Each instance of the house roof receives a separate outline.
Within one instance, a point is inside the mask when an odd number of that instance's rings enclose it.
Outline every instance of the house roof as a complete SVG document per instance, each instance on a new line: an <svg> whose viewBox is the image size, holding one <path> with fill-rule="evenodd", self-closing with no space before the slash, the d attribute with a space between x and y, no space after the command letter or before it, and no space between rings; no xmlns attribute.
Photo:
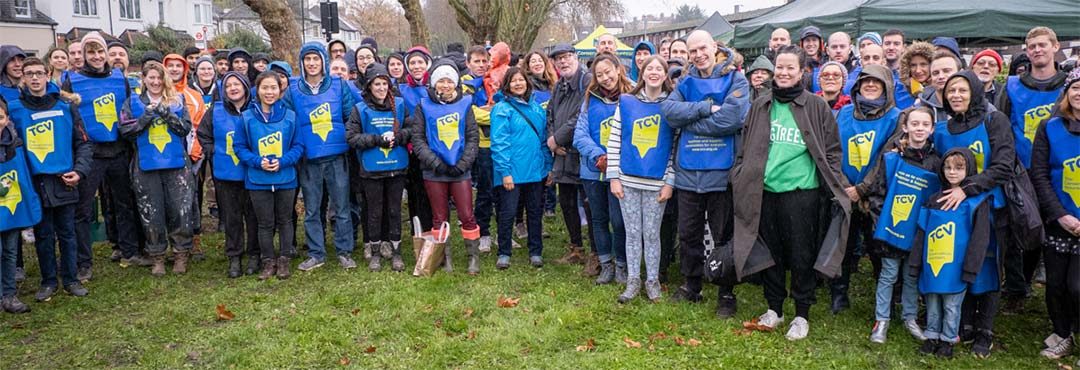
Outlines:
<svg viewBox="0 0 1080 370"><path fill-rule="evenodd" d="M685 29L691 30L701 27L711 20L715 23L722 23L715 19L718 15L727 23L732 24L747 20L769 12L777 7L774 6L750 11L734 13L720 16L716 11L711 17L675 23L660 25L640 30L636 30L622 33L617 37L633 37L656 33Z"/></svg>
<svg viewBox="0 0 1080 370"><path fill-rule="evenodd" d="M100 29L94 28L73 27L73 28L63 35L64 39L68 42L80 41L85 35L91 32L98 32L105 39L106 43L114 41L122 41L114 36Z"/></svg>
<svg viewBox="0 0 1080 370"><path fill-rule="evenodd" d="M41 24L44 25L57 25L58 23L49 16L38 10L35 3L38 0L30 0L30 17L17 17L15 14L15 0L0 0L0 22L9 23Z"/></svg>
<svg viewBox="0 0 1080 370"><path fill-rule="evenodd" d="M142 38L147 37L143 32L138 30L132 29L125 29L118 37L121 42L129 46L133 46L136 40Z"/></svg>

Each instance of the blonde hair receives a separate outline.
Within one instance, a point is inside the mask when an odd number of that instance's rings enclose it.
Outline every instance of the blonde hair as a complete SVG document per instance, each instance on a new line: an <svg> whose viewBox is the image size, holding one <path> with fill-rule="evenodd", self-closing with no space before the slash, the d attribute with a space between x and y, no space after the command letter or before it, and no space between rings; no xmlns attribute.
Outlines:
<svg viewBox="0 0 1080 370"><path fill-rule="evenodd" d="M180 99L179 95L175 89L173 82L166 72L165 67L160 63L156 61L149 61L143 66L142 74L144 81L150 71L156 71L161 75L162 81L162 90L163 102L169 105L175 105L180 104ZM149 87L144 86L145 91L149 94Z"/></svg>
<svg viewBox="0 0 1080 370"><path fill-rule="evenodd" d="M1050 28L1043 26L1039 26L1031 29L1026 35L1025 42L1039 36L1046 36L1050 39L1052 43L1056 44L1060 43L1059 42L1055 31Z"/></svg>

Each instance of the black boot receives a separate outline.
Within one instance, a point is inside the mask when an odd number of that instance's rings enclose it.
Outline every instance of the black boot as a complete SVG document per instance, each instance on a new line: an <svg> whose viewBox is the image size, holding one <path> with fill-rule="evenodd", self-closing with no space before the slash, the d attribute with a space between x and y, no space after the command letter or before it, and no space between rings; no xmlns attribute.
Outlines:
<svg viewBox="0 0 1080 370"><path fill-rule="evenodd" d="M241 258L238 256L234 256L229 258L228 278L239 278L242 274L242 267Z"/></svg>
<svg viewBox="0 0 1080 370"><path fill-rule="evenodd" d="M848 294L848 285L841 285L837 284L832 286L831 293L832 300L831 301L831 310L834 315L838 314L850 307L850 302Z"/></svg>
<svg viewBox="0 0 1080 370"><path fill-rule="evenodd" d="M261 261L260 256L249 256L248 261L246 267L244 271L245 275L255 275L259 273L261 269Z"/></svg>

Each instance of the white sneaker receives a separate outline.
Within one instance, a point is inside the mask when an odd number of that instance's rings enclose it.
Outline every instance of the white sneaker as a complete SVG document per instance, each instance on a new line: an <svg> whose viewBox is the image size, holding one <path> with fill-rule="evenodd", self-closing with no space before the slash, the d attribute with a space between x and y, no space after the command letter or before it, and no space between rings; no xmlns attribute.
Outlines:
<svg viewBox="0 0 1080 370"><path fill-rule="evenodd" d="M791 341L795 341L803 339L807 336L809 328L808 322L802 317L796 317L791 323L788 331L786 335L786 338Z"/></svg>
<svg viewBox="0 0 1080 370"><path fill-rule="evenodd" d="M1058 340L1057 342L1040 352L1042 356L1049 359L1056 360L1069 355L1071 352L1073 345L1071 337Z"/></svg>
<svg viewBox="0 0 1080 370"><path fill-rule="evenodd" d="M1052 333L1052 334L1045 339L1044 338L1044 343L1045 347L1049 347L1053 346L1063 339L1055 333Z"/></svg>
<svg viewBox="0 0 1080 370"><path fill-rule="evenodd" d="M478 248L480 252L484 253L488 253L491 251L492 239L490 236L481 236L479 246Z"/></svg>
<svg viewBox="0 0 1080 370"><path fill-rule="evenodd" d="M768 310L767 312L763 314L758 317L758 324L765 326L771 329L775 329L779 326L783 324L784 320L782 317L778 316L776 312L772 310Z"/></svg>
<svg viewBox="0 0 1080 370"><path fill-rule="evenodd" d="M24 244L34 244L36 240L33 228L26 228L21 231L21 237Z"/></svg>

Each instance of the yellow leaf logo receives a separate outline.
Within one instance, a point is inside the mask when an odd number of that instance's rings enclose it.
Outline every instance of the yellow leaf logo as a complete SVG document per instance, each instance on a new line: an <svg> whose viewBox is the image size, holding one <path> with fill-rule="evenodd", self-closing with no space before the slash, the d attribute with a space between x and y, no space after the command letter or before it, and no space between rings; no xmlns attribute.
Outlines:
<svg viewBox="0 0 1080 370"><path fill-rule="evenodd" d="M460 139L459 127L460 123L460 114L456 112L438 118L436 121L438 131L437 134L438 140L444 143L448 150L451 149L453 144Z"/></svg>
<svg viewBox="0 0 1080 370"><path fill-rule="evenodd" d="M262 137L258 140L259 146L259 155L265 157L274 156L279 157L283 156L282 139L282 133L278 131Z"/></svg>
<svg viewBox="0 0 1080 370"><path fill-rule="evenodd" d="M939 226L930 232L926 261L930 265L935 278L939 274L942 267L946 264L954 262L955 234L955 230L956 226L955 222L949 222Z"/></svg>
<svg viewBox="0 0 1080 370"><path fill-rule="evenodd" d="M1080 156L1068 159L1063 162L1062 187L1063 192L1069 195L1075 205L1080 205Z"/></svg>
<svg viewBox="0 0 1080 370"><path fill-rule="evenodd" d="M99 124L104 125L108 131L112 131L114 126L118 121L115 95L110 93L93 100L95 118Z"/></svg>
<svg viewBox="0 0 1080 370"><path fill-rule="evenodd" d="M7 208L9 213L13 215L16 211L19 204L22 200L22 195L21 188L19 183L18 174L15 170L12 170L0 176L0 183L8 183L9 188L8 193L4 196L0 197L0 207Z"/></svg>
<svg viewBox="0 0 1080 370"><path fill-rule="evenodd" d="M910 216L913 206L917 200L917 196L913 194L907 195L898 195L894 197L891 210L892 222L894 227L900 223L908 220Z"/></svg>
<svg viewBox="0 0 1080 370"><path fill-rule="evenodd" d="M320 137L324 142L333 127L332 122L331 111L329 102L326 102L317 107L317 108L309 113L309 117L311 124L312 132Z"/></svg>
<svg viewBox="0 0 1080 370"><path fill-rule="evenodd" d="M148 140L160 153L164 153L165 147L172 142L172 137L167 128L165 121L159 118L153 121L148 129Z"/></svg>
<svg viewBox="0 0 1080 370"><path fill-rule="evenodd" d="M393 149L389 148L380 148L380 151L384 153L384 157L387 158L388 158L390 153Z"/></svg>
<svg viewBox="0 0 1080 370"><path fill-rule="evenodd" d="M600 127L600 142L597 144L606 147L609 139L612 124L614 123L614 116L601 120Z"/></svg>
<svg viewBox="0 0 1080 370"><path fill-rule="evenodd" d="M1024 135L1029 142L1033 140L1038 126L1044 119L1049 118L1052 112L1053 103L1045 105L1037 106L1025 111L1024 116Z"/></svg>
<svg viewBox="0 0 1080 370"><path fill-rule="evenodd" d="M44 162L47 156L55 151L55 144L53 132L54 126L53 120L48 120L32 125L26 128L27 149L35 156L38 162Z"/></svg>
<svg viewBox="0 0 1080 370"><path fill-rule="evenodd" d="M226 148L225 146L226 153L232 160L235 165L239 165L239 160L235 153L234 148L234 137L235 131L229 131L226 135Z"/></svg>
<svg viewBox="0 0 1080 370"><path fill-rule="evenodd" d="M848 164L860 172L864 166L868 165L872 155L873 143L876 136L876 131L868 131L854 136L848 140Z"/></svg>
<svg viewBox="0 0 1080 370"><path fill-rule="evenodd" d="M637 148L640 158L644 158L649 151L657 146L659 133L660 121L660 114L656 114L638 119L633 122L633 134L631 140L632 145Z"/></svg>
<svg viewBox="0 0 1080 370"><path fill-rule="evenodd" d="M983 170L983 164L985 160L985 156L984 149L982 141L975 141L967 147L972 151L975 161L976 173L981 173Z"/></svg>

